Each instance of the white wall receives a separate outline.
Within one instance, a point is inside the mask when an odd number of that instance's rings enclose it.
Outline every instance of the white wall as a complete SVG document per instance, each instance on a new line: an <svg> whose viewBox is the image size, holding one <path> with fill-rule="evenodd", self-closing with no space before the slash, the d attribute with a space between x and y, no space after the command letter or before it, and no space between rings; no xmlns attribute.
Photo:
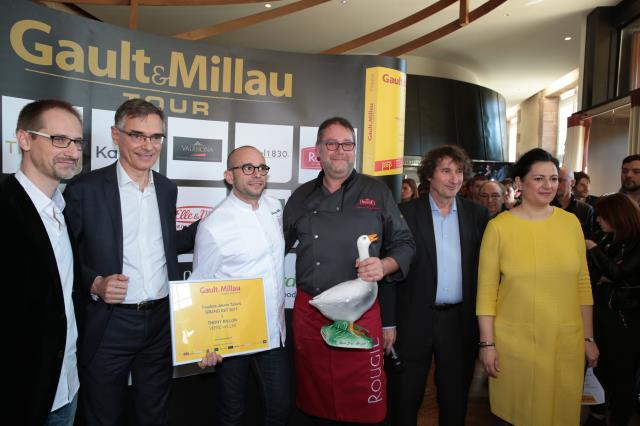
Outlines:
<svg viewBox="0 0 640 426"><path fill-rule="evenodd" d="M600 195L618 191L620 187L620 172L622 160L628 155L628 133L629 121L628 116L621 116L618 111L616 115L610 113L594 118L592 123L588 156L588 173L591 178L591 195Z"/></svg>

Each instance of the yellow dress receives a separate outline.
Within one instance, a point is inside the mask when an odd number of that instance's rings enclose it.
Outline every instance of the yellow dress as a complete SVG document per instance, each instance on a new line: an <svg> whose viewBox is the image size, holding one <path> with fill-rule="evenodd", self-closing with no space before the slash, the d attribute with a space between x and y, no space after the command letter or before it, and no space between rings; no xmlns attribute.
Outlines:
<svg viewBox="0 0 640 426"><path fill-rule="evenodd" d="M494 333L500 371L496 379L490 378L490 400L492 413L515 425L564 426L579 425L581 397L584 374L584 337L580 306L593 304L586 258L585 243L579 222L573 214L554 207L553 213L545 220L525 220L505 211L489 222L483 237L480 256L476 315L495 316Z"/></svg>

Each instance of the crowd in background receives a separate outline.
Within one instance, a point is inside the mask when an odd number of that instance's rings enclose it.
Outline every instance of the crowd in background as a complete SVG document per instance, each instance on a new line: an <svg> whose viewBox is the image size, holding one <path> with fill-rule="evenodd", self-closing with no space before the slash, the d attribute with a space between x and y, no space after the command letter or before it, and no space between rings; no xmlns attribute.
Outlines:
<svg viewBox="0 0 640 426"><path fill-rule="evenodd" d="M591 177L584 171L575 172L559 165L555 159L541 150L526 153L512 168L511 177L500 181L489 179L482 173L466 178L458 195L485 206L494 220L490 222L484 236L479 266L478 313L480 321L480 359L491 379L499 376L500 366L509 365L510 359L498 359L496 348L499 344L494 333L495 325L504 314L518 317L524 303L531 303L537 295L509 290L510 280L521 284L533 275L514 272L532 269L525 263L535 260L547 266L560 262L566 267L566 253L577 251L565 246L571 240L580 252L586 249L586 262L580 269L579 294L561 296L565 301L578 296L586 307L593 302L592 331L585 333L587 349L597 344L596 355L587 353L587 364L595 368L595 373L605 391L606 403L592 406L586 425L627 425L635 408L640 410L640 281L640 155L630 155L622 160L619 192L597 196L590 193ZM544 419L539 415L532 420L521 415L527 411L518 406L518 396L512 394L517 387L536 389L534 382L541 379L553 383L552 375L544 379L543 369L538 369L530 381L522 382L527 363L515 365L520 372L510 386L505 386L505 379L492 383L491 401L493 413L514 424L571 424L580 405L573 403L573 414L563 418L563 413L553 417L551 405L542 411L552 417ZM547 185L548 206L554 206L574 215L578 220L581 232L567 231L571 224L558 225L551 222L552 210L541 210L541 215L529 214L518 220L518 211L531 210L532 196L525 190L528 170L522 171L522 164L533 152L541 157L529 164L549 164L548 174L540 173L541 180L556 176ZM402 203L426 195L417 188L428 187L429 182L421 182L418 187L412 178L404 178L402 189ZM532 402L539 408L544 406L544 396L554 392L553 388L538 388L539 395L521 403ZM519 348L521 362L523 354L536 352L526 341L501 343ZM549 290L548 298L555 298L569 278L565 276ZM545 281L528 283L529 289L547 285L553 273L545 270ZM540 341L544 334L531 330L531 341ZM588 265L590 291L587 290L584 265ZM582 383L582 371L576 371L576 383ZM508 336L522 336L523 330L518 333L502 333ZM518 253L519 259L511 258L506 252ZM502 305L501 314L497 313L496 303ZM547 346L544 350L554 354L553 347ZM543 248L543 252L536 252L535 246ZM578 386L573 386L574 392L582 391ZM511 210L510 216L499 214ZM536 310L529 305L524 311ZM565 392L563 402L570 398ZM545 320L544 329L550 326Z"/></svg>

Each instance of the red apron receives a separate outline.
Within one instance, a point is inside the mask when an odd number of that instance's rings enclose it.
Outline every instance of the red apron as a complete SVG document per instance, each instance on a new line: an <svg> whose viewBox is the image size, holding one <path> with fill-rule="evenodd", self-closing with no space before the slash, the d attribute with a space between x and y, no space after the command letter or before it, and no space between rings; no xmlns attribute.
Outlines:
<svg viewBox="0 0 640 426"><path fill-rule="evenodd" d="M320 330L322 326L331 322L307 302L312 298L298 288L293 311L293 337L295 346L296 394L296 402L298 407L307 414L323 418L348 422L376 423L384 420L387 412L386 379L383 367L382 330L378 300L355 324L368 330L374 346L369 350L336 348L328 346L321 337Z"/></svg>

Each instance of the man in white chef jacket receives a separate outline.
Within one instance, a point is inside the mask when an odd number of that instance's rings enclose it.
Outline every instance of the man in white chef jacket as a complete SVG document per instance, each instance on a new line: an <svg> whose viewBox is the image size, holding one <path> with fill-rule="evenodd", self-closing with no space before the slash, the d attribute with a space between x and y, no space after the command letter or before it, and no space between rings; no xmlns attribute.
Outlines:
<svg viewBox="0 0 640 426"><path fill-rule="evenodd" d="M199 226L195 242L192 279L235 279L245 277L262 277L265 296L269 350L246 355L230 357L217 367L215 376L217 425L240 425L244 414L247 383L250 369L254 370L265 404L264 425L285 425L290 411L290 393L289 362L284 347L286 334L284 309L285 303L284 285L284 242L282 230L282 205L277 199L264 195L269 169L261 152L252 146L242 146L229 153L224 179L233 188L227 197Z"/></svg>

